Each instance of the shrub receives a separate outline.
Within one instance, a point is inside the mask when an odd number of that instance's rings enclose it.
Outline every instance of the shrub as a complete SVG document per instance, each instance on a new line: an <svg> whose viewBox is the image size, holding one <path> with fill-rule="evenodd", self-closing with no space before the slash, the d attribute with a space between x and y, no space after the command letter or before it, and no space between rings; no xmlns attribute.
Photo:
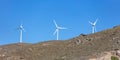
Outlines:
<svg viewBox="0 0 120 60"><path fill-rule="evenodd" d="M118 57L112 56L111 55L111 60L119 60Z"/></svg>
<svg viewBox="0 0 120 60"><path fill-rule="evenodd" d="M91 39L90 38L86 38L86 40L91 41Z"/></svg>

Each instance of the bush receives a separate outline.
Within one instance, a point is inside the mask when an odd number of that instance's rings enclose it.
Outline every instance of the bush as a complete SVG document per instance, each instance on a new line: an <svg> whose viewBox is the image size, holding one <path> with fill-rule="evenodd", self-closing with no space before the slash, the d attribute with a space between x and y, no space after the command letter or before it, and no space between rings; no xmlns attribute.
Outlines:
<svg viewBox="0 0 120 60"><path fill-rule="evenodd" d="M87 38L86 39L86 40L91 41L93 39Z"/></svg>
<svg viewBox="0 0 120 60"><path fill-rule="evenodd" d="M112 56L111 55L111 60L119 60L118 57Z"/></svg>

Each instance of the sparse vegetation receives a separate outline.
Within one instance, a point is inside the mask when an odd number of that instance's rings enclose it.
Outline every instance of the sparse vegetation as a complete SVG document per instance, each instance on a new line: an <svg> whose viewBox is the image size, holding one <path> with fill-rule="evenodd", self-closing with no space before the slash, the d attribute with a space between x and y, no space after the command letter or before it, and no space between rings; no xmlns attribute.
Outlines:
<svg viewBox="0 0 120 60"><path fill-rule="evenodd" d="M80 34L80 36L88 36L85 34Z"/></svg>
<svg viewBox="0 0 120 60"><path fill-rule="evenodd" d="M111 60L119 60L118 57L114 56L111 56Z"/></svg>
<svg viewBox="0 0 120 60"><path fill-rule="evenodd" d="M91 38L86 38L86 40L91 41Z"/></svg>

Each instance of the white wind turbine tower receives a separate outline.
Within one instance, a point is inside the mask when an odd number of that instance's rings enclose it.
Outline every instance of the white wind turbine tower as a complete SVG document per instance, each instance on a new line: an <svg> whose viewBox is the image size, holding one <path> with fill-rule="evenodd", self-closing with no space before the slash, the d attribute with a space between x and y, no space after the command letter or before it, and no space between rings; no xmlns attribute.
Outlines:
<svg viewBox="0 0 120 60"><path fill-rule="evenodd" d="M97 18L95 22L90 22L89 20L89 22L92 26L92 33L95 33L96 29L96 24L98 20Z"/></svg>
<svg viewBox="0 0 120 60"><path fill-rule="evenodd" d="M22 23L19 28L20 32L20 43L22 43L22 34L24 30Z"/></svg>
<svg viewBox="0 0 120 60"><path fill-rule="evenodd" d="M57 41L59 38L59 30L62 29L66 29L66 28L58 26L55 20L53 20L54 23L56 27L56 31L55 29L54 36L56 34Z"/></svg>

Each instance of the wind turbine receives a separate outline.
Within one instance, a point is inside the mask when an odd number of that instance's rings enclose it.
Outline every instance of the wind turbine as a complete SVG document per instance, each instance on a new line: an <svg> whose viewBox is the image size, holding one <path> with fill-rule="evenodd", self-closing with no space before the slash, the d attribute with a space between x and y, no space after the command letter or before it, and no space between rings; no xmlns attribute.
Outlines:
<svg viewBox="0 0 120 60"><path fill-rule="evenodd" d="M58 26L55 20L53 20L54 23L56 27L56 29L54 33L54 36L56 33L56 38L58 41L59 37L59 30L62 29L66 29L66 28Z"/></svg>
<svg viewBox="0 0 120 60"><path fill-rule="evenodd" d="M20 43L22 43L22 34L24 30L22 23L19 27L20 33Z"/></svg>
<svg viewBox="0 0 120 60"><path fill-rule="evenodd" d="M98 20L97 18L96 21L92 22L89 21L89 22L92 26L92 33L95 33L96 29L96 24Z"/></svg>

